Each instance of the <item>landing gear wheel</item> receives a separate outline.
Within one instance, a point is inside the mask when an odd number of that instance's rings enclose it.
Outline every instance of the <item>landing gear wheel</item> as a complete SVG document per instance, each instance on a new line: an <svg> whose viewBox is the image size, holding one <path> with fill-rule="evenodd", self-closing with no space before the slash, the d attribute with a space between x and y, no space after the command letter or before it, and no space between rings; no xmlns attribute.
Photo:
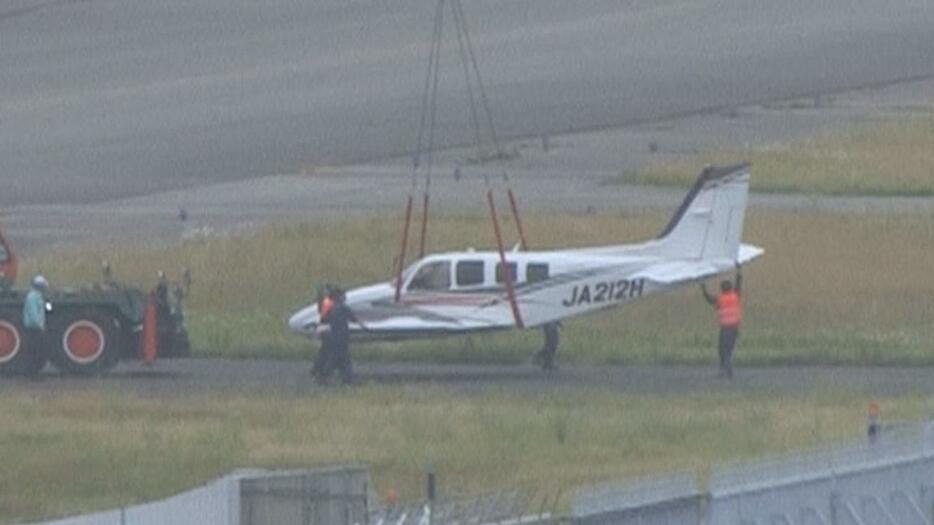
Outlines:
<svg viewBox="0 0 934 525"><path fill-rule="evenodd" d="M61 372L80 375L90 375L107 372L115 366L119 359L118 334L112 317L106 313L93 309L80 309L72 311L62 312L56 320L50 330L48 343L51 348L50 356L53 363Z"/></svg>
<svg viewBox="0 0 934 525"><path fill-rule="evenodd" d="M21 321L21 313L13 309L3 307L0 311L0 374L9 375L23 375L37 373L45 364L45 359L35 359L33 353L35 349L28 348L24 331Z"/></svg>

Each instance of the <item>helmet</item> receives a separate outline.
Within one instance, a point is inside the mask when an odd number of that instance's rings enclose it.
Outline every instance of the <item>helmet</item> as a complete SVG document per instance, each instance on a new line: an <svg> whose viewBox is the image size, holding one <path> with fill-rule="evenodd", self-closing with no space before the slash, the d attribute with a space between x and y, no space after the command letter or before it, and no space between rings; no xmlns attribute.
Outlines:
<svg viewBox="0 0 934 525"><path fill-rule="evenodd" d="M38 274L33 278L32 285L33 287L43 289L48 287L48 282L46 278L40 274Z"/></svg>

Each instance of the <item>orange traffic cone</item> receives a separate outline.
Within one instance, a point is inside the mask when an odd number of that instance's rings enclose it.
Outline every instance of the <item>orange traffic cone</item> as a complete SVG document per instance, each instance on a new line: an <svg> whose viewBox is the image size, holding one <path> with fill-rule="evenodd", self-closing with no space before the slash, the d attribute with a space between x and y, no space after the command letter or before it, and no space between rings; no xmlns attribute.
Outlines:
<svg viewBox="0 0 934 525"><path fill-rule="evenodd" d="M151 364L155 361L157 354L157 322L156 307L154 301L150 300L146 305L143 318L143 326L141 342L142 347L141 349L142 359L144 364Z"/></svg>

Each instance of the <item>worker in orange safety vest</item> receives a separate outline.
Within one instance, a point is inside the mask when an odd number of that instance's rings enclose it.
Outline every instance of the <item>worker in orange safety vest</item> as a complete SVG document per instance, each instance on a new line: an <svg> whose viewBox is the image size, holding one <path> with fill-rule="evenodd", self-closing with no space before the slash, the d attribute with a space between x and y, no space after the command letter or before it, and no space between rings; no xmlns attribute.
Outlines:
<svg viewBox="0 0 934 525"><path fill-rule="evenodd" d="M707 302L716 307L720 329L718 346L720 363L720 377L733 378L732 357L734 347L739 334L739 329L742 319L742 309L740 297L742 282L741 266L737 261L736 266L736 275L733 284L728 280L723 280L720 284L721 293L716 297L712 296L707 290L705 284L701 282L701 290Z"/></svg>
<svg viewBox="0 0 934 525"><path fill-rule="evenodd" d="M323 321L333 305L332 286L327 284L323 287L319 288L317 300L320 321L316 330L316 334L320 340L320 346L318 354L314 362L311 374L317 379L322 378L322 372L328 368L332 357L330 325Z"/></svg>

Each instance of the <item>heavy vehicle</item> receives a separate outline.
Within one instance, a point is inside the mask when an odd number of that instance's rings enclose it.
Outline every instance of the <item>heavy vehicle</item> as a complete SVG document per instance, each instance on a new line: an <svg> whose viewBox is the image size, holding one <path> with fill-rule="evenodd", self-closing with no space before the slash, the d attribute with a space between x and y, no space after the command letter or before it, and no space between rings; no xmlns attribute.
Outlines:
<svg viewBox="0 0 934 525"><path fill-rule="evenodd" d="M107 372L121 360L141 358L141 336L147 306L151 305L157 311L155 328L159 357L182 357L190 355L187 333L184 326L181 304L190 280L186 274L185 285L178 284L170 297L167 283L163 278L151 294L112 280L109 267L105 263L102 281L77 288L51 288L45 293L47 317L45 334L42 338L43 349L29 348L22 323L23 304L27 290L13 288L17 275L18 259L0 230L0 374L19 375L40 370L49 362L65 375L91 375Z"/></svg>

